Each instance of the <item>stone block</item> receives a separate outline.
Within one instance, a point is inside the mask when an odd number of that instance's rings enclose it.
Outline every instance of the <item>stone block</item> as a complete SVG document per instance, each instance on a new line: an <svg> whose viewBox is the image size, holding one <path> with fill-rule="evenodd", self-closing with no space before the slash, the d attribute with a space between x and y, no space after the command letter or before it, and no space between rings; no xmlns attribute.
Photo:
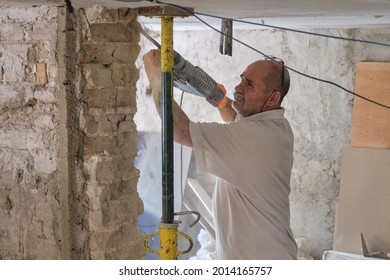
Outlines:
<svg viewBox="0 0 390 280"><path fill-rule="evenodd" d="M136 143L136 133L125 132L127 133L118 133L117 135L97 136L89 136L85 137L84 148L84 152L86 156L91 156L95 155L108 153L110 155L116 155L135 156L137 152Z"/></svg>
<svg viewBox="0 0 390 280"><path fill-rule="evenodd" d="M84 152L86 156L90 156L102 154L107 153L113 155L119 154L118 147L114 138L114 136L87 136L85 137L84 148Z"/></svg>
<svg viewBox="0 0 390 280"><path fill-rule="evenodd" d="M45 21L43 22L35 22L33 23L32 36L32 40L38 41L36 40L51 41L55 41L57 37L57 23L55 22L48 24L49 23Z"/></svg>
<svg viewBox="0 0 390 280"><path fill-rule="evenodd" d="M24 30L22 24L18 23L4 23L0 25L0 40L4 42L5 41L9 41L7 42L14 41L22 41L24 38Z"/></svg>
<svg viewBox="0 0 390 280"><path fill-rule="evenodd" d="M4 82L11 83L24 82L26 78L26 70L27 64L26 66L28 47L27 45L20 45L16 46L11 44L7 46L7 47L2 55L1 59L5 70L4 73Z"/></svg>
<svg viewBox="0 0 390 280"><path fill-rule="evenodd" d="M108 87L110 88L94 89L88 89L84 90L84 93L82 98L83 102L87 103L89 107L94 108L112 108L116 106L116 94L117 90L112 87Z"/></svg>
<svg viewBox="0 0 390 280"><path fill-rule="evenodd" d="M130 78L128 74L128 70L125 68L113 68L112 71L112 80L114 85L118 87L123 87Z"/></svg>
<svg viewBox="0 0 390 280"><path fill-rule="evenodd" d="M115 177L116 170L112 161L101 161L103 162L98 162L96 168L96 179L98 182L101 181L113 181Z"/></svg>
<svg viewBox="0 0 390 280"><path fill-rule="evenodd" d="M132 63L136 60L140 51L140 47L139 44L119 43L117 43L116 47L113 53L112 54L115 59L119 63L127 64Z"/></svg>
<svg viewBox="0 0 390 280"><path fill-rule="evenodd" d="M85 131L86 135L90 136L95 135L96 135L98 126L98 122L93 115L89 114L88 115L84 115L85 123Z"/></svg>
<svg viewBox="0 0 390 280"><path fill-rule="evenodd" d="M116 200L120 198L121 197L129 195L135 195L137 192L137 185L139 177L139 174L138 176L133 178L134 179L123 180L122 181L113 183L110 187L110 199L112 200Z"/></svg>
<svg viewBox="0 0 390 280"><path fill-rule="evenodd" d="M116 50L116 46L114 44L106 43L99 44L93 43L86 43L82 45L83 56L82 63L99 64L105 64L107 65L113 63L114 59L113 54L114 54Z"/></svg>
<svg viewBox="0 0 390 280"><path fill-rule="evenodd" d="M95 42L128 42L133 41L133 35L131 30L126 23L95 23L90 25L91 40Z"/></svg>
<svg viewBox="0 0 390 280"><path fill-rule="evenodd" d="M117 90L116 105L119 107L136 107L136 93L135 95L136 90L135 87L128 84L127 83L126 87L121 87L117 88Z"/></svg>
<svg viewBox="0 0 390 280"><path fill-rule="evenodd" d="M99 117L98 122L99 120L98 133L101 135L113 135L116 130L113 124L111 123L106 114L102 113Z"/></svg>
<svg viewBox="0 0 390 280"><path fill-rule="evenodd" d="M136 133L129 132L125 132L123 133L118 133L117 138L116 136L118 143L118 147L119 147L121 151L121 155L130 156L135 156L133 147L137 145L136 144L137 137Z"/></svg>
<svg viewBox="0 0 390 280"><path fill-rule="evenodd" d="M110 68L106 68L92 65L93 64L89 64L87 65L83 65L83 72L84 78L86 82L86 88L89 89L104 88L111 87L113 86L112 75L112 71Z"/></svg>

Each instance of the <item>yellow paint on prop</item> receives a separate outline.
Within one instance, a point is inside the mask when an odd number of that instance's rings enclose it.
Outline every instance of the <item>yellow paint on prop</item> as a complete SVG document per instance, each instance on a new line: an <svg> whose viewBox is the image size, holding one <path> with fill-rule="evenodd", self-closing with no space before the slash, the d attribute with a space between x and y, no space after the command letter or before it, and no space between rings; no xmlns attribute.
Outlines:
<svg viewBox="0 0 390 280"><path fill-rule="evenodd" d="M162 35L161 42L161 68L162 72L173 72L174 61L173 38L173 17L165 16L161 18L161 37Z"/></svg>
<svg viewBox="0 0 390 280"><path fill-rule="evenodd" d="M178 255L177 252L177 238L178 234L177 233L177 229L178 225L176 224L160 224L160 259L163 260L176 260Z"/></svg>

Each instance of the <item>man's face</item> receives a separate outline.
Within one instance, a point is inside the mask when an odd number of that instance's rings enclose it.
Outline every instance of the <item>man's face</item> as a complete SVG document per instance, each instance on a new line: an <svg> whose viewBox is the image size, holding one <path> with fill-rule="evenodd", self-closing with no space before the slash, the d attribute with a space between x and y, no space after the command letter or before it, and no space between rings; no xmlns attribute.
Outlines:
<svg viewBox="0 0 390 280"><path fill-rule="evenodd" d="M264 83L267 70L267 61L256 61L248 66L245 70L241 75L241 82L235 87L234 100L232 105L237 114L241 115L245 117L255 114L260 113L264 104L267 100L269 94L266 90L265 83Z"/></svg>

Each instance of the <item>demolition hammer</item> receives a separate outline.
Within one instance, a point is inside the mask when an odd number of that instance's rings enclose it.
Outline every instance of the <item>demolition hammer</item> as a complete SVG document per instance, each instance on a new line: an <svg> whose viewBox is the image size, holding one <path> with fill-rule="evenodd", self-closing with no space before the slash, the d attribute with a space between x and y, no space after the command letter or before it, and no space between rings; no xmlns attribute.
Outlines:
<svg viewBox="0 0 390 280"><path fill-rule="evenodd" d="M212 105L215 107L223 108L227 103L226 91L223 85L218 83L199 67L194 65L182 57L178 52L174 51L174 61L173 78L174 86L179 89L188 93L203 97ZM150 41L161 50L161 45L146 32L142 27L137 24L130 22L129 27L145 36Z"/></svg>

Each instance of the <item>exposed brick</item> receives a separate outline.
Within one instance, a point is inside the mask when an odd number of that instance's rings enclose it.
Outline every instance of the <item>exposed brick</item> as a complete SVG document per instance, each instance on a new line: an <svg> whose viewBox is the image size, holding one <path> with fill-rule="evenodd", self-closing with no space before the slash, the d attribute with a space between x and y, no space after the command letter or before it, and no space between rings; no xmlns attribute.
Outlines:
<svg viewBox="0 0 390 280"><path fill-rule="evenodd" d="M24 82L26 79L26 66L28 47L27 45L18 45L17 47L14 45L9 45L5 53L2 54L2 61L4 69L4 82L10 83L19 82Z"/></svg>
<svg viewBox="0 0 390 280"><path fill-rule="evenodd" d="M118 133L117 140L118 138L118 147L120 147L122 156L123 155L130 156L135 156L137 152L137 150L135 146L137 138L136 135L137 137L136 133L128 132L124 132L126 133Z"/></svg>
<svg viewBox="0 0 390 280"><path fill-rule="evenodd" d="M133 40L133 36L132 32L126 23L95 23L90 25L91 40L97 42L129 42Z"/></svg>
<svg viewBox="0 0 390 280"><path fill-rule="evenodd" d="M87 136L85 139L84 152L86 156L90 156L100 154L102 154L106 152L111 155L118 155L135 156L137 152L136 146L134 147L136 139L136 133L125 132L127 133L119 133L115 136L111 135L105 136L97 136L95 137L91 136Z"/></svg>
<svg viewBox="0 0 390 280"><path fill-rule="evenodd" d="M2 23L0 26L0 40L3 41L19 41L23 40L24 36L23 27L20 23Z"/></svg>
<svg viewBox="0 0 390 280"><path fill-rule="evenodd" d="M116 105L119 107L125 107L127 106L132 107L136 107L136 96L134 93L136 89L134 88L136 87L129 86L125 88L120 88L122 87L117 88Z"/></svg>
<svg viewBox="0 0 390 280"><path fill-rule="evenodd" d="M133 195L131 196L121 196L122 201L116 200L111 200L109 204L103 205L101 209L102 213L102 225L105 227L111 227L120 225L125 222L129 220L130 217L136 215L139 209L138 201L139 197Z"/></svg>
<svg viewBox="0 0 390 280"><path fill-rule="evenodd" d="M121 43L117 43L117 45L113 53L113 56L119 64L120 63L128 64L136 60L139 52L140 47L139 44L133 45L135 44Z"/></svg>
<svg viewBox="0 0 390 280"><path fill-rule="evenodd" d="M112 74L113 74L112 77L113 84L116 86L123 87L130 78L128 74L129 74L129 71L125 68L114 68Z"/></svg>
<svg viewBox="0 0 390 280"><path fill-rule="evenodd" d="M57 26L56 22L49 24L46 22L37 22L33 24L32 39L35 40L44 40L49 41L54 39L52 38L56 38L57 32Z"/></svg>
<svg viewBox="0 0 390 280"><path fill-rule="evenodd" d="M106 68L93 65L89 64L87 65L83 65L83 71L84 77L86 81L86 88L89 89L104 88L111 87L113 86L112 75L112 71L110 68Z"/></svg>
<svg viewBox="0 0 390 280"><path fill-rule="evenodd" d="M84 152L86 156L91 156L105 153L106 150L108 153L114 155L119 153L118 148L115 140L113 136L87 136L85 139L84 148Z"/></svg>
<svg viewBox="0 0 390 280"><path fill-rule="evenodd" d="M116 106L116 98L117 92L116 88L110 87L111 88L95 89L86 89L84 92L82 99L85 103L87 103L89 107L96 108L112 108Z"/></svg>
<svg viewBox="0 0 390 280"><path fill-rule="evenodd" d="M138 259L145 254L145 246L143 246L143 236L136 230L137 226L137 220L135 219L127 223L122 225L119 229L115 231L109 239L107 243L106 248L104 256L105 259ZM124 240L122 246L118 247L115 243L116 239Z"/></svg>
<svg viewBox="0 0 390 280"><path fill-rule="evenodd" d="M113 182L110 186L110 200L116 200L123 196L131 195L135 195L137 192L137 184L139 176L139 175L133 179L117 181Z"/></svg>
<svg viewBox="0 0 390 280"><path fill-rule="evenodd" d="M85 130L86 134L90 136L90 135L94 135L97 133L98 123L93 115L89 114L88 115L84 115L85 123Z"/></svg>
<svg viewBox="0 0 390 280"><path fill-rule="evenodd" d="M136 131L136 126L133 120L128 120L130 121L124 121L120 122L118 130L121 132L132 132Z"/></svg>
<svg viewBox="0 0 390 280"><path fill-rule="evenodd" d="M114 44L105 43L101 44L91 43L86 43L82 45L83 54L83 58L82 62L88 64L88 63L95 64L108 64L106 65L113 63L114 59L113 54L116 47Z"/></svg>
<svg viewBox="0 0 390 280"><path fill-rule="evenodd" d="M114 165L112 161L101 161L103 162L99 162L96 167L96 180L99 181L112 181L115 177L116 169L115 171Z"/></svg>
<svg viewBox="0 0 390 280"><path fill-rule="evenodd" d="M102 113L99 117L99 124L98 133L102 135L107 135L113 134L116 130L114 126L110 120L109 120L107 115L104 113Z"/></svg>

